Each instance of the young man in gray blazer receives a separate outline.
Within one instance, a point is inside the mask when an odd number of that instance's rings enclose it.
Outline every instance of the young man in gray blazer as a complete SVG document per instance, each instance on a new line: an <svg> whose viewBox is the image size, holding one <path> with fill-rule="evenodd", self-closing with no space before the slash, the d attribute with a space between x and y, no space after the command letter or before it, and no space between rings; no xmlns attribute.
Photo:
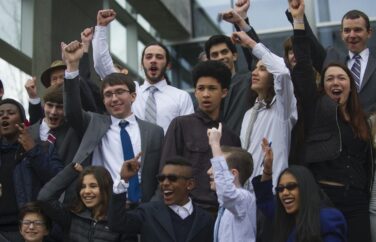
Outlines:
<svg viewBox="0 0 376 242"><path fill-rule="evenodd" d="M141 193L139 200L135 203L148 201L152 198L157 187L157 182L155 177L159 170L160 155L163 138L163 129L158 126L139 119L132 113L131 107L136 98L135 87L135 83L130 77L120 73L113 73L104 78L101 87L101 94L103 98L104 105L108 114L104 115L95 113L82 111L79 90L78 65L83 52L82 44L76 40L67 45L62 42L62 54L67 66L65 74L64 89L64 98L65 116L75 130L83 130L84 134L79 148L73 160L74 162L79 163L88 162L93 165L103 165L111 174L114 181L114 190L120 192L127 191L129 184L123 181L120 177L119 173L126 154L129 150L123 151L121 132L120 122L127 122L125 129L130 138L133 156L141 152L140 169L138 176Z"/></svg>

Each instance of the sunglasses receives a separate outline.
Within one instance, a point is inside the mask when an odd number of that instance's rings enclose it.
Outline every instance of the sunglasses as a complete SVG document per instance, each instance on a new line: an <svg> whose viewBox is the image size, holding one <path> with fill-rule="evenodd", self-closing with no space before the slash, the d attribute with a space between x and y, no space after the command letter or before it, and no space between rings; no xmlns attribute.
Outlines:
<svg viewBox="0 0 376 242"><path fill-rule="evenodd" d="M170 174L166 175L164 174L160 174L156 176L156 177L159 182L163 182L166 178L167 179L172 182L176 182L179 179L184 179L186 180L194 178L192 177L181 176L174 174Z"/></svg>
<svg viewBox="0 0 376 242"><path fill-rule="evenodd" d="M298 186L298 184L294 182L290 182L292 183L288 183L285 185L278 185L275 189L276 193L280 193L284 192L285 188L286 189L289 191L291 191L297 188Z"/></svg>

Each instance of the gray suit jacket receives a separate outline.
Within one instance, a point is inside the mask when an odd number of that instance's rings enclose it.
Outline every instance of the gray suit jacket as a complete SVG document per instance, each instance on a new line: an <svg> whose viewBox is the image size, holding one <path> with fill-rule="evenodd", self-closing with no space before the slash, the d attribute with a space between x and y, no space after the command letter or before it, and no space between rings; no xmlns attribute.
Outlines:
<svg viewBox="0 0 376 242"><path fill-rule="evenodd" d="M94 150L100 142L110 127L111 123L111 117L108 115L82 111L79 90L79 80L77 77L74 79L66 79L64 83L64 98L65 116L75 130L83 130L84 134L80 145L75 156L74 155L73 161L79 163L87 162L91 163L92 154ZM159 165L164 132L162 128L158 126L139 119L136 117L140 130L141 144L141 148L143 155L141 158L141 179L142 201L145 202L150 200L157 188L158 183L155 178L159 171Z"/></svg>

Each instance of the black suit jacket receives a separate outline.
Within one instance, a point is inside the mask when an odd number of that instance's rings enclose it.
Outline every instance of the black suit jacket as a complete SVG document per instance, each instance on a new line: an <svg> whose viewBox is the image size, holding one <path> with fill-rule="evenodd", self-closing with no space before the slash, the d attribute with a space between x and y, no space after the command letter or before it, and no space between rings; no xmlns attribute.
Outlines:
<svg viewBox="0 0 376 242"><path fill-rule="evenodd" d="M113 194L110 204L108 216L109 223L111 230L118 232L132 234L141 234L141 242L173 242L177 241L174 232L168 206L161 201L145 203L141 205L136 209L132 211L126 211L124 204L126 197L125 193L121 194ZM195 215L192 227L185 241L190 242L208 242L213 241L213 231L214 219L209 213L195 205L194 206L194 211Z"/></svg>

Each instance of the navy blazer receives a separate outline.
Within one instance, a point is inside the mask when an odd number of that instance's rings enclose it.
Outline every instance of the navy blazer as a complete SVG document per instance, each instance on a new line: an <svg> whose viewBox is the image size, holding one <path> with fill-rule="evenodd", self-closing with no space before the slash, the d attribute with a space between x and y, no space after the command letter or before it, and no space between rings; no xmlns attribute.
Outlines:
<svg viewBox="0 0 376 242"><path fill-rule="evenodd" d="M141 234L141 242L173 242L177 241L173 228L172 221L168 206L163 203L162 201L150 202L142 204L136 209L131 211L126 211L124 204L126 197L126 193L120 194L113 194L111 200L108 215L108 219L111 230L121 233L132 234ZM212 215L194 204L194 211L195 215L192 226L188 236L185 241L188 242L206 242L213 241L213 234L214 220ZM180 237L178 241L182 241Z"/></svg>

